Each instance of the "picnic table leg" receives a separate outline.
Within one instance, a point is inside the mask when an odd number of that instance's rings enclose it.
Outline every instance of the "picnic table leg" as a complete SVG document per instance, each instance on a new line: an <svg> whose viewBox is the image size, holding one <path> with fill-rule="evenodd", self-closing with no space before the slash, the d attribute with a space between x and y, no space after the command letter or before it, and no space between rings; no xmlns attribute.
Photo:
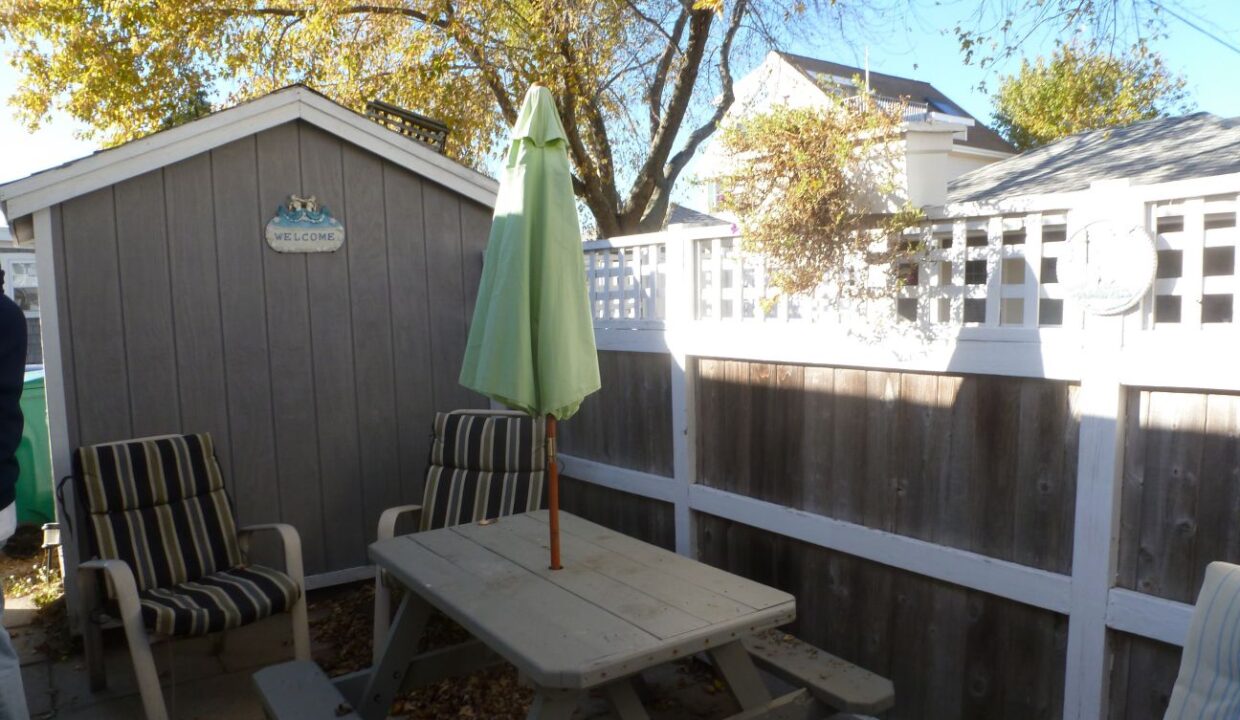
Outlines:
<svg viewBox="0 0 1240 720"><path fill-rule="evenodd" d="M531 708L526 716L527 720L569 720L579 703L581 693L572 691L552 690L537 688Z"/></svg>
<svg viewBox="0 0 1240 720"><path fill-rule="evenodd" d="M750 656L740 641L735 641L710 650L709 654L743 710L749 710L763 706L771 702L772 697Z"/></svg>
<svg viewBox="0 0 1240 720"><path fill-rule="evenodd" d="M359 715L366 720L379 720L386 717L392 702L402 683L417 650L431 612L431 606L414 592L406 591L394 621L389 630L382 657L372 669L361 698L356 708Z"/></svg>
<svg viewBox="0 0 1240 720"><path fill-rule="evenodd" d="M630 677L611 684L606 687L607 696L616 714L620 720L649 720L649 716L643 706L634 686L634 680Z"/></svg>

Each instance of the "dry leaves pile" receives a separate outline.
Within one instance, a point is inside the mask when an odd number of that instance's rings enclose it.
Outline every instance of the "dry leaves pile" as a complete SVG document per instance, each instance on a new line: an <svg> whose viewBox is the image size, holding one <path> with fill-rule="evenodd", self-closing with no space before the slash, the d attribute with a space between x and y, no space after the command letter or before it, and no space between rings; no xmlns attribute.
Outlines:
<svg viewBox="0 0 1240 720"><path fill-rule="evenodd" d="M443 681L396 698L390 711L392 715L415 720L449 718L486 718L490 720L519 720L525 717L532 699L532 691L518 684L516 669L506 665L497 668ZM315 646L314 658L331 677L367 668L371 663L373 600L373 583L364 584L330 593L310 603L309 610L312 639ZM469 639L468 633L442 615L434 614L429 622L422 649L427 650L450 646Z"/></svg>

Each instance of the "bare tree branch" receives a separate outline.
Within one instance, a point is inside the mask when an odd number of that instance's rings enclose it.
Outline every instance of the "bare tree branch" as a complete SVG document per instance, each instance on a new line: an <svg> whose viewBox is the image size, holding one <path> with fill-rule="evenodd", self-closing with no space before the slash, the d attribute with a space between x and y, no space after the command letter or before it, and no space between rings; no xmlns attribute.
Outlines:
<svg viewBox="0 0 1240 720"><path fill-rule="evenodd" d="M730 54L733 41L744 17L748 0L737 0L720 50L719 68L721 91L719 102L710 118L691 133L684 146L665 167L664 174L669 183L673 182L704 140L708 138L717 128L719 123L729 110L734 100L733 78L730 67Z"/></svg>
<svg viewBox="0 0 1240 720"><path fill-rule="evenodd" d="M644 216L647 204L662 179L662 169L669 156L695 88L700 67L707 45L714 16L713 10L692 10L689 21L689 33L684 60L676 77L666 112L652 138L647 156L639 170L627 200L620 211L623 225L633 226Z"/></svg>
<svg viewBox="0 0 1240 720"><path fill-rule="evenodd" d="M684 6L674 25L672 33L668 37L668 43L658 61L654 75L647 92L646 99L649 110L650 130L652 135L656 132L661 120L662 98L671 64L675 56L679 51L679 46L683 31L689 17L690 9Z"/></svg>

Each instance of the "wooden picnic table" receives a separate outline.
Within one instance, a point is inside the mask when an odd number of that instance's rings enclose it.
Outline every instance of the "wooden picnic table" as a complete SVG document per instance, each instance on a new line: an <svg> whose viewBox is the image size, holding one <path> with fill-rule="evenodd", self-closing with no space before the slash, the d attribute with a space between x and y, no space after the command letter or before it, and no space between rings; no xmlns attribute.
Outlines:
<svg viewBox="0 0 1240 720"><path fill-rule="evenodd" d="M368 676L357 709L362 718L382 718L406 677L420 674L417 648L432 606L454 620L494 653L514 665L536 690L530 720L568 719L585 691L603 687L622 720L647 718L630 680L643 670L703 651L708 652L744 711L736 717L764 717L764 713L792 700L795 693L773 700L741 642L744 637L794 620L795 597L561 512L563 570L548 570L548 530L545 510L490 521L401 536L371 545L370 557L408 590L392 625L382 657ZM422 665L445 664L447 656L420 661Z"/></svg>

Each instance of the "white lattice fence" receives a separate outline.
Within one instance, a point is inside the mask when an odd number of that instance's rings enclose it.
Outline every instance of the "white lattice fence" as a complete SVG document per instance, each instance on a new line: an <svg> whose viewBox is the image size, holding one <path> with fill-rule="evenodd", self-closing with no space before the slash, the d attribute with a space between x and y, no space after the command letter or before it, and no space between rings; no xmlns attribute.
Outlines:
<svg viewBox="0 0 1240 720"><path fill-rule="evenodd" d="M1229 194L1152 203L1148 207L1147 220L1150 231L1156 234L1158 265L1152 300L1142 308L1145 328L1167 328L1208 329L1213 326L1231 326L1240 313L1240 276L1237 272L1236 255L1240 232L1237 227L1237 195Z"/></svg>
<svg viewBox="0 0 1240 720"><path fill-rule="evenodd" d="M714 238L698 240L696 256L698 320L846 322L858 317L870 319L891 318L927 325L990 327L1080 327L1081 315L1064 296L1058 281L1058 264L1068 233L1065 212L982 218L964 218L930 224L907 232L904 242L921 249L914 258L893 269L881 267L870 269L875 275L896 271L905 282L893 300L862 302L839 299L829 286L822 286L811 296L783 297L767 284L763 258L742 251L740 238Z"/></svg>
<svg viewBox="0 0 1240 720"><path fill-rule="evenodd" d="M597 241L586 243L584 247L585 268L592 311L596 324L606 325L616 321L634 327L661 326L665 315L667 245L662 239L645 236L645 240Z"/></svg>

